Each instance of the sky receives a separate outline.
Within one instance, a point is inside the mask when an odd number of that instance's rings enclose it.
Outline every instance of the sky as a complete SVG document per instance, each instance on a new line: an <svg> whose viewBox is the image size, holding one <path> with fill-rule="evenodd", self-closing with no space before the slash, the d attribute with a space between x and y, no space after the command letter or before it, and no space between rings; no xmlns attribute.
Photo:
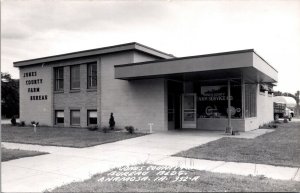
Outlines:
<svg viewBox="0 0 300 193"><path fill-rule="evenodd" d="M138 0L129 1L73 0L1 0L1 71L11 73L13 78L19 78L18 69L13 67L13 62L23 60L96 48L132 42L137 42L173 55L180 57L246 49L253 49L278 71L278 83L274 90L293 93L300 89L300 0L258 0L238 1L230 0L226 1L210 0L193 1L155 0L146 1Z"/></svg>

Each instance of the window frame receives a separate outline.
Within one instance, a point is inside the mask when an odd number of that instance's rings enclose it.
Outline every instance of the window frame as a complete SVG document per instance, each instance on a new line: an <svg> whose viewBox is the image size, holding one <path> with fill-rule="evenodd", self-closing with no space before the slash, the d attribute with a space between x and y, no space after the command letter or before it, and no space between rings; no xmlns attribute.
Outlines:
<svg viewBox="0 0 300 193"><path fill-rule="evenodd" d="M64 91L64 67L55 67L54 70L54 91ZM61 86L60 84L61 80L62 81L61 85L62 84ZM61 74L59 73L60 71L61 69ZM61 77L59 76L60 74L61 76ZM62 88L59 87L62 86Z"/></svg>
<svg viewBox="0 0 300 193"><path fill-rule="evenodd" d="M64 125L65 121L65 117L64 110L55 110L54 113L55 121L55 125ZM63 114L63 123L58 123L58 115L57 117L58 112L62 112Z"/></svg>
<svg viewBox="0 0 300 193"><path fill-rule="evenodd" d="M257 85L255 84L245 84L245 118L250 118L257 117Z"/></svg>
<svg viewBox="0 0 300 193"><path fill-rule="evenodd" d="M97 110L93 109L89 109L91 110L87 110L87 124L88 126L92 126L97 125L98 117L99 116L96 116L96 123L92 124L91 125L90 120L91 116L90 118L90 112L95 112L96 114L97 115Z"/></svg>
<svg viewBox="0 0 300 193"><path fill-rule="evenodd" d="M80 90L80 83L81 85L80 81L81 83L80 78L80 67L82 66L78 65L72 65L74 66L70 66L70 90ZM79 86L77 87L73 87L73 84L71 84L75 82L72 82L74 74L72 70L73 69L74 69L77 68L78 70L78 76L79 76L77 81L79 82Z"/></svg>
<svg viewBox="0 0 300 193"><path fill-rule="evenodd" d="M70 125L73 126L80 126L81 122L81 117L80 110L78 109L73 109L71 110L70 111ZM74 124L73 116L71 115L75 112L79 112L79 123L76 123Z"/></svg>
<svg viewBox="0 0 300 193"><path fill-rule="evenodd" d="M87 66L87 89L96 89L97 87L97 62L92 62L94 63L88 63ZM93 70L95 70L96 73L94 74L93 75ZM94 69L93 69L93 65L96 68ZM92 81L95 80L95 82ZM92 84L94 83L95 85Z"/></svg>

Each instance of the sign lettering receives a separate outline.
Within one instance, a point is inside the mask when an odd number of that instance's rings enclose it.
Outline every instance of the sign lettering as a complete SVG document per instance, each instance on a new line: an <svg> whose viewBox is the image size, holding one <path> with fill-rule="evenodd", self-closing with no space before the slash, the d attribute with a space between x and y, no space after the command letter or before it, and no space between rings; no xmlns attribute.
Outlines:
<svg viewBox="0 0 300 193"><path fill-rule="evenodd" d="M43 79L30 79L25 81L25 85L33 85L31 86L38 85L42 85L43 83ZM33 95L29 96L29 97L31 101L40 100L46 100L48 99L48 95ZM27 88L28 93L39 93L40 91L40 87L31 87ZM23 75L24 78L31 77L35 77L37 76L37 72L33 71L35 72L25 72Z"/></svg>

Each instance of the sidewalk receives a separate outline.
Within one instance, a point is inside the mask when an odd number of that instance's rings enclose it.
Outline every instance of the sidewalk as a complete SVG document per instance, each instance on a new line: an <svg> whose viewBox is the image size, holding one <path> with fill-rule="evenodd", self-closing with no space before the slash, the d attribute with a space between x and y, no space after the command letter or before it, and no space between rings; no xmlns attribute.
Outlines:
<svg viewBox="0 0 300 193"><path fill-rule="evenodd" d="M154 162L154 164L161 165L165 165L181 167L186 169L190 169L203 170L213 172L233 174L248 176L248 175L257 176L263 176L274 179L283 180L289 180L300 181L300 173L299 168L293 167L288 167L276 166L261 164L246 163L236 162L230 162L218 161L199 159L188 158L178 157L172 157L170 156L164 159Z"/></svg>
<svg viewBox="0 0 300 193"><path fill-rule="evenodd" d="M97 173L101 173L113 168L128 165L143 163L178 166L223 173L233 173L243 175L264 175L276 179L291 179L299 181L299 168L287 168L263 165L215 161L173 157L171 155L187 149L219 139L226 136L221 132L213 132L209 131L205 132L194 131L184 132L174 132L156 133L149 135L111 143L85 148L75 148L22 144L2 142L5 148L31 150L49 152L50 154L33 157L22 158L2 163L2 191L7 192L40 192L47 189L50 190L58 186L75 181L79 181L87 179ZM230 136L240 138L254 138L268 132L272 132L272 129L261 129L243 133L238 136Z"/></svg>

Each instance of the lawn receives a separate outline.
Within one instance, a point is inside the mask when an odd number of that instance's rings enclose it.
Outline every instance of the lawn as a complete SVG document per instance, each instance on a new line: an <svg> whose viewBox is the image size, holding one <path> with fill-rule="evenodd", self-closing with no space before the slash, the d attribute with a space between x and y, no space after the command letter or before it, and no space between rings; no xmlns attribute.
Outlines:
<svg viewBox="0 0 300 193"><path fill-rule="evenodd" d="M101 131L91 131L87 129L81 128L74 128L52 127L37 127L37 131L35 134L32 127L22 127L6 125L2 125L2 142L10 142L32 144L58 146L73 147L80 148L93 146L101 144L113 142L141 136L146 134L137 133L131 134L125 132L116 132L116 131L105 133Z"/></svg>
<svg viewBox="0 0 300 193"><path fill-rule="evenodd" d="M138 165L134 166L117 168L101 174L97 174L87 180L79 182L74 182L54 189L52 192L204 192L223 192L227 191L232 192L272 192L276 191L281 192L300 192L300 186L299 182L289 181L273 180L259 176L255 177L251 176L245 176L226 174L215 173L196 170L188 170L177 168L162 166L146 165Z"/></svg>
<svg viewBox="0 0 300 193"><path fill-rule="evenodd" d="M2 162L11 160L26 157L30 157L40 155L47 154L49 154L45 152L31 151L26 150L12 149L1 148L1 160Z"/></svg>
<svg viewBox="0 0 300 193"><path fill-rule="evenodd" d="M183 151L174 155L175 156L204 159L225 161L242 162L264 164L268 164L272 165L283 166L300 167L300 122L291 122L289 123L284 123L278 124L278 128L273 132L262 135L253 139L232 138L226 137L220 139L206 144Z"/></svg>

